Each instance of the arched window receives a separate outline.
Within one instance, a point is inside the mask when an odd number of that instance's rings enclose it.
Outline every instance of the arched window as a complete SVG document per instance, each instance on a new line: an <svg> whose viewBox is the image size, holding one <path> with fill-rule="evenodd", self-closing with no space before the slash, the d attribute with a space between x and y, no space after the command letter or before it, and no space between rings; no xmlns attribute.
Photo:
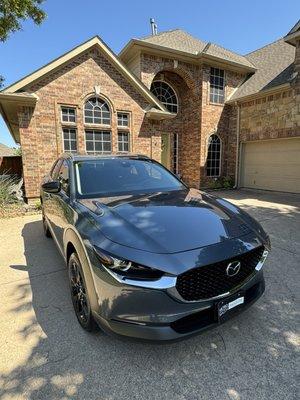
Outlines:
<svg viewBox="0 0 300 400"><path fill-rule="evenodd" d="M175 92L170 85L163 81L154 81L151 86L150 90L166 108L169 111L173 113L177 113L178 111L178 101Z"/></svg>
<svg viewBox="0 0 300 400"><path fill-rule="evenodd" d="M97 97L93 97L93 98L88 99L86 103L85 102L84 113L85 123L99 124L104 125L110 125L111 123L111 116L110 109L107 103L103 100Z"/></svg>
<svg viewBox="0 0 300 400"><path fill-rule="evenodd" d="M219 136L215 134L213 134L209 137L208 142L208 147L207 162L206 166L207 176L212 177L216 177L220 176L221 156L221 140Z"/></svg>

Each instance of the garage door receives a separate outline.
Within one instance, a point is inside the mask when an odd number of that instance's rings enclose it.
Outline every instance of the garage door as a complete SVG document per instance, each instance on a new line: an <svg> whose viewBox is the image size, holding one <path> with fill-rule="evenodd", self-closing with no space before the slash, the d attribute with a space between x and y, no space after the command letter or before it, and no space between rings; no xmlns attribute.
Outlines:
<svg viewBox="0 0 300 400"><path fill-rule="evenodd" d="M293 139L282 139L242 143L241 165L240 186L243 187L300 193L300 137Z"/></svg>

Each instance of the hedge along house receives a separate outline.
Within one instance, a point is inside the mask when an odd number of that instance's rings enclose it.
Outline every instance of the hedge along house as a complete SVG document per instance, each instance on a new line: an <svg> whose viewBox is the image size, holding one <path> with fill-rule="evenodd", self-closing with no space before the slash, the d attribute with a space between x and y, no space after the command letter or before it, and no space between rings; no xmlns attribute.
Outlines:
<svg viewBox="0 0 300 400"><path fill-rule="evenodd" d="M299 81L297 74L299 67L299 26L295 25L287 37L247 56L241 56L214 44L202 42L181 30L167 31L144 38L131 40L117 57L99 37L94 37L30 75L3 90L0 94L1 112L15 140L22 145L23 166L26 196L29 200L39 196L39 185L42 178L49 170L54 160L63 152L74 152L94 154L117 152L131 152L145 154L161 162L176 173L180 173L184 181L195 187L206 187L219 177L231 177L237 183L250 187L268 188L269 176L273 169L264 165L264 160L253 160L248 142L263 142L267 139L299 137ZM288 187L282 186L287 191L300 191L295 174L300 171L300 166L296 163ZM294 156L291 146L287 146L288 155L283 162ZM275 183L273 189L281 190L280 182ZM271 58L277 61L268 64L263 60ZM281 144L275 148L276 152L287 145ZM259 181L256 176L265 176Z"/></svg>

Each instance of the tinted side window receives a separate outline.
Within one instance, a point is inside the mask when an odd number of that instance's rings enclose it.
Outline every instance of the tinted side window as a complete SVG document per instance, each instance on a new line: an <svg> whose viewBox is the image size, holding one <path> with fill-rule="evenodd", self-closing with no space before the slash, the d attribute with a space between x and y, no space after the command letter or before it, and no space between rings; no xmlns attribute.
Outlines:
<svg viewBox="0 0 300 400"><path fill-rule="evenodd" d="M61 164L61 160L57 160L54 164L51 170L50 175L53 180L57 179L59 169Z"/></svg>
<svg viewBox="0 0 300 400"><path fill-rule="evenodd" d="M66 193L68 194L69 192L69 169L67 161L63 160L63 161L60 168L58 176L58 180L60 181L62 190Z"/></svg>

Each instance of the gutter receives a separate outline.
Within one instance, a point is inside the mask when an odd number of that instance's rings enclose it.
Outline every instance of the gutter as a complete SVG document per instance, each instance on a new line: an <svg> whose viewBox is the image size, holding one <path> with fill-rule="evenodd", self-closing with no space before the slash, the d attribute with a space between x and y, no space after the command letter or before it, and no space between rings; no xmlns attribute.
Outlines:
<svg viewBox="0 0 300 400"><path fill-rule="evenodd" d="M234 187L236 190L239 186L239 175L240 151L240 109L240 105L236 100L235 104L237 108L237 112L236 131L236 156L235 175L235 183Z"/></svg>

